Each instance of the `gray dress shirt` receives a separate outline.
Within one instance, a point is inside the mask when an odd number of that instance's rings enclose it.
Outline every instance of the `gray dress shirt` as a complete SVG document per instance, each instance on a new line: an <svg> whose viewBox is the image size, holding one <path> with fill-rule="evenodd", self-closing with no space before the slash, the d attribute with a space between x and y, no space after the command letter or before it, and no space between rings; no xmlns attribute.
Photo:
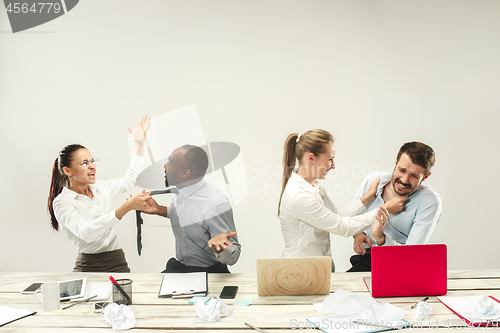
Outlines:
<svg viewBox="0 0 500 333"><path fill-rule="evenodd" d="M173 195L172 204L168 209L166 216L170 219L176 241L176 257L178 261L187 266L209 267L221 262L228 265L232 265L236 263L240 255L241 247L236 236L229 239L235 245L216 255L208 245L208 241L212 238L221 233L236 231L232 208L226 196L215 186L202 180L197 183L179 190L179 193Z"/></svg>

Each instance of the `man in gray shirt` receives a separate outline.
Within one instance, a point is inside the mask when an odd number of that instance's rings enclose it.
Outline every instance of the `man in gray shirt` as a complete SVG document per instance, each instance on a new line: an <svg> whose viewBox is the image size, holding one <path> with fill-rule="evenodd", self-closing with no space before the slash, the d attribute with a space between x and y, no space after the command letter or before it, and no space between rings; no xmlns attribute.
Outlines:
<svg viewBox="0 0 500 333"><path fill-rule="evenodd" d="M204 178L208 165L208 156L202 148L190 145L185 145L174 150L165 166L165 183L167 187L176 185L178 192L174 190L171 207L159 206L154 199L150 199L143 213L159 215L169 218L171 223L176 242L176 258L171 258L167 263L166 268L162 273L205 271L211 273L229 273L227 266L235 264L239 258L241 247L237 239L232 208L226 196L213 185L206 182Z"/></svg>

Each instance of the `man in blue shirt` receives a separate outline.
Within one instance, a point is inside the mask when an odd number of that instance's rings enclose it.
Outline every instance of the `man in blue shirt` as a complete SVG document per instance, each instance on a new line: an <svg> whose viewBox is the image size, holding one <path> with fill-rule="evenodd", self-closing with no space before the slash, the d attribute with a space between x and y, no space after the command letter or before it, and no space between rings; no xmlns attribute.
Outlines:
<svg viewBox="0 0 500 333"><path fill-rule="evenodd" d="M402 211L398 213L390 215L385 226L354 235L353 248L358 255L351 256L352 267L347 272L371 271L371 263L370 250L371 246L394 245L405 245L426 244L441 215L442 205L440 196L428 186L422 184L431 174L431 169L435 161L435 155L433 149L427 145L420 142L408 142L401 147L397 156L393 173L376 171L369 174L363 181L353 200L359 199L368 189L372 181L379 178L380 182L378 186L376 199L367 206L367 212L375 209L395 196L402 196L408 198Z"/></svg>

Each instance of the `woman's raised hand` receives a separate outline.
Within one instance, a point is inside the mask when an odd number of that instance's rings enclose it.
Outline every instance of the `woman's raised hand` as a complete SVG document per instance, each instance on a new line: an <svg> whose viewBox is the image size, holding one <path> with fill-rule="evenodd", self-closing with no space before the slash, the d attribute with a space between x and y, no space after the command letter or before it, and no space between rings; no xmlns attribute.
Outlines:
<svg viewBox="0 0 500 333"><path fill-rule="evenodd" d="M142 118L138 127L132 131L129 127L128 131L132 136L135 142L139 144L144 144L145 142L146 134L150 126L150 121L151 119L147 115Z"/></svg>
<svg viewBox="0 0 500 333"><path fill-rule="evenodd" d="M375 218L375 220L372 226L372 235L379 245L383 245L385 243L385 239L384 228L387 222L389 216L389 212L385 206L381 205L378 209Z"/></svg>

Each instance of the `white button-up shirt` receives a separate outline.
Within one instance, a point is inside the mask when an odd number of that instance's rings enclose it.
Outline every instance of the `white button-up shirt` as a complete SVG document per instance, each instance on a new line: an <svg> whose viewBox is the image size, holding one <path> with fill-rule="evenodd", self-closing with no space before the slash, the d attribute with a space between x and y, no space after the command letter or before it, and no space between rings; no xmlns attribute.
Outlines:
<svg viewBox="0 0 500 333"><path fill-rule="evenodd" d="M62 191L54 200L53 205L56 218L69 239L77 248L78 253L92 254L116 250L122 248L118 240L115 226L119 221L116 217L111 201L111 197L134 188L137 176L141 170L144 158L140 156L134 156L124 178L101 181L88 185L93 194L93 200L86 195L78 194L64 186Z"/></svg>
<svg viewBox="0 0 500 333"><path fill-rule="evenodd" d="M280 210L280 222L285 244L285 248L282 253L282 257L327 256L331 256L330 233L348 237L366 229L371 226L375 218L376 210L367 214L359 215L367 210L359 199L344 209L337 209L326 193L324 189L318 181L311 185L295 172L293 171L282 195Z"/></svg>

